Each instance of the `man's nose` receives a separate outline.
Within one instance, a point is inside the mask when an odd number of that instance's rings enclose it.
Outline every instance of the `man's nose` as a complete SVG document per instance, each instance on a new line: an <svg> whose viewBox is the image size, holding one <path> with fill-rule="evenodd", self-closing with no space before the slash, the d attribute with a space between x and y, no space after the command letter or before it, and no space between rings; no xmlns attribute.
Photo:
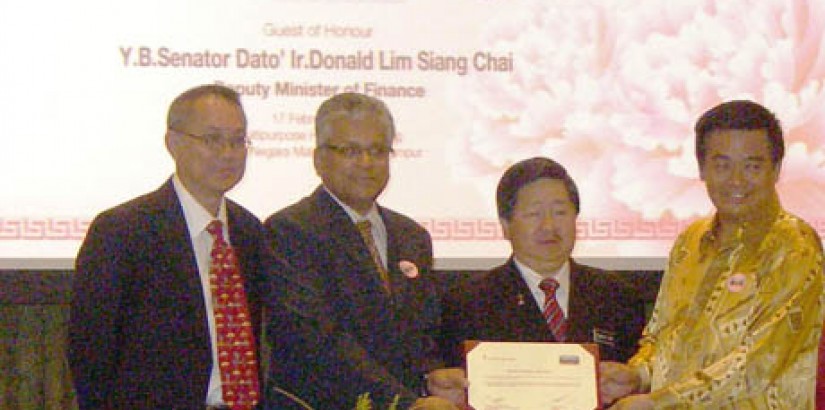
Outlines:
<svg viewBox="0 0 825 410"><path fill-rule="evenodd" d="M552 212L548 211L549 212L543 212L541 217L540 220L540 226L544 228L551 229L555 227L555 218Z"/></svg>
<svg viewBox="0 0 825 410"><path fill-rule="evenodd" d="M746 180L744 166L733 166L731 172L729 182L736 184L743 184Z"/></svg>

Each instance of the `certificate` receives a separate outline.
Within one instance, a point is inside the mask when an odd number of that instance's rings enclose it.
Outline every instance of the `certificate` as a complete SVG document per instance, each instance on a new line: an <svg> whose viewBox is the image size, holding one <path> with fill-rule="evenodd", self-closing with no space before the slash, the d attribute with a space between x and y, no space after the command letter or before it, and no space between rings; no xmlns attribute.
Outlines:
<svg viewBox="0 0 825 410"><path fill-rule="evenodd" d="M598 347L594 344L506 342L485 342L469 341L465 343L468 382L468 403L476 410L593 410L599 408L597 371L598 359Z"/></svg>

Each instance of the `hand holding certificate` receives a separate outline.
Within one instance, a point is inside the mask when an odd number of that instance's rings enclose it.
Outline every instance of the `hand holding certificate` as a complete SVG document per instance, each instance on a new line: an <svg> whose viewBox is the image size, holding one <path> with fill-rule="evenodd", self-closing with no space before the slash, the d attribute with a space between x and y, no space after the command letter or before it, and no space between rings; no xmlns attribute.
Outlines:
<svg viewBox="0 0 825 410"><path fill-rule="evenodd" d="M591 410L599 408L597 371L598 359L597 346L590 344L560 343L491 342L467 342L466 364L469 383L468 402L475 410L563 410Z"/></svg>

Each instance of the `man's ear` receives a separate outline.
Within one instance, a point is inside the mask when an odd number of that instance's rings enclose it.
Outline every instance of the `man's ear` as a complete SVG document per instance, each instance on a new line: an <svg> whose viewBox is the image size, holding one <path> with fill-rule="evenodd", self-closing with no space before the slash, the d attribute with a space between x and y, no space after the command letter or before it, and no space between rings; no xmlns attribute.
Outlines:
<svg viewBox="0 0 825 410"><path fill-rule="evenodd" d="M171 130L167 130L165 134L165 145L167 150L173 158L176 158L176 154L178 151L179 139L175 136Z"/></svg>
<svg viewBox="0 0 825 410"><path fill-rule="evenodd" d="M780 175L781 167L781 163L777 163L773 165L773 180L774 184L778 183Z"/></svg>
<svg viewBox="0 0 825 410"><path fill-rule="evenodd" d="M313 151L313 165L317 176L322 176L321 167L323 167L323 162L320 157L322 154L320 149L316 147Z"/></svg>
<svg viewBox="0 0 825 410"><path fill-rule="evenodd" d="M510 240L509 223L505 218L501 217L499 219L500 224L502 228L503 235L505 239Z"/></svg>

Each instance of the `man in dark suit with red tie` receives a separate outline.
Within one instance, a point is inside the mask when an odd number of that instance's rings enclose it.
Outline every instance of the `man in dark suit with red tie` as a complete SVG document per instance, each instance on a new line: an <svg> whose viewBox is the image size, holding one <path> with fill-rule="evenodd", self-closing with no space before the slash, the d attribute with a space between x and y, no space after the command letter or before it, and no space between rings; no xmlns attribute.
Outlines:
<svg viewBox="0 0 825 410"><path fill-rule="evenodd" d="M255 216L224 196L244 175L248 144L246 119L237 93L223 86L207 85L191 89L178 96L169 107L165 144L176 164L175 174L157 190L101 213L93 220L77 258L69 331L69 359L80 409L251 409L259 400L257 365L262 303L267 269L276 269L268 249L262 224ZM234 283L241 288L225 301L222 283ZM217 273L215 258L225 257L222 273ZM238 367L242 370L239 379L225 375Z"/></svg>
<svg viewBox="0 0 825 410"><path fill-rule="evenodd" d="M516 163L505 172L498 185L496 197L498 212L504 235L511 243L513 254L506 263L467 283L462 283L447 292L442 303L442 337L440 341L447 365L460 365L463 361L463 341L470 340L538 342L589 342L599 344L601 359L624 360L633 353L645 322L644 304L637 298L629 282L618 274L579 264L571 256L575 243L576 221L579 211L579 196L576 184L561 165L549 159L537 157Z"/></svg>
<svg viewBox="0 0 825 410"><path fill-rule="evenodd" d="M274 345L269 381L298 395L315 409L353 409L359 395L369 393L375 408L384 409L397 397L401 408L452 408L451 404L440 398L420 398L426 374L433 380L458 369L442 369L433 336L438 320L438 309L431 274L433 259L430 236L425 229L407 217L375 203L389 180L389 163L395 131L392 116L383 102L363 94L347 93L334 96L321 105L315 118L316 146L313 157L315 169L323 184L307 197L269 217L266 222L276 252L296 268L295 282L304 286L283 290L291 310L275 312L266 333ZM277 396L268 404L267 409L294 408Z"/></svg>

